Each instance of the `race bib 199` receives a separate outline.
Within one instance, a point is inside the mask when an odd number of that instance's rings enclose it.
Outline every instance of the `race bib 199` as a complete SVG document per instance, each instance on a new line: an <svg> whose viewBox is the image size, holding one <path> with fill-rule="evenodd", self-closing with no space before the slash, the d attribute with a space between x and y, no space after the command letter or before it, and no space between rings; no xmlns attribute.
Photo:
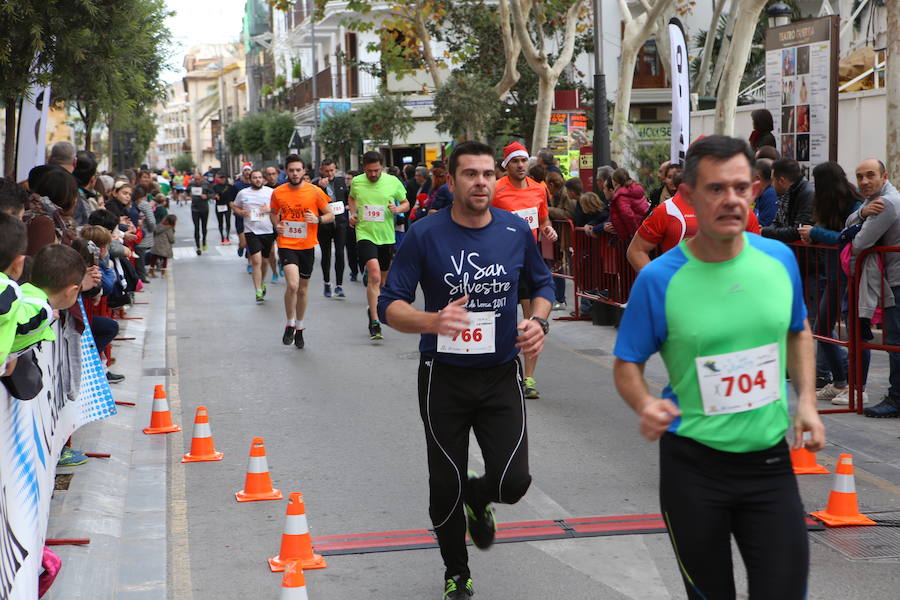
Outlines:
<svg viewBox="0 0 900 600"><path fill-rule="evenodd" d="M518 210L513 212L525 220L529 227L533 230L537 229L539 225L538 218L538 211L537 207L532 207L530 208Z"/></svg>
<svg viewBox="0 0 900 600"><path fill-rule="evenodd" d="M345 206L343 202L339 201L331 202L329 204L330 208L331 206L332 213L336 216L344 214L345 210Z"/></svg>
<svg viewBox="0 0 900 600"><path fill-rule="evenodd" d="M284 227L284 237L291 238L307 238L308 223L304 221L283 221Z"/></svg>
<svg viewBox="0 0 900 600"><path fill-rule="evenodd" d="M454 336L437 335L437 352L455 354L487 354L495 352L495 324L496 318L494 312L469 312L470 326Z"/></svg>
<svg viewBox="0 0 900 600"><path fill-rule="evenodd" d="M704 411L706 415L732 414L756 409L781 399L783 371L780 366L779 346L776 342L766 345L742 351L695 358L696 367Z"/></svg>
<svg viewBox="0 0 900 600"><path fill-rule="evenodd" d="M385 213L386 207L377 205L365 205L363 208L363 220L371 222L384 222L385 218Z"/></svg>

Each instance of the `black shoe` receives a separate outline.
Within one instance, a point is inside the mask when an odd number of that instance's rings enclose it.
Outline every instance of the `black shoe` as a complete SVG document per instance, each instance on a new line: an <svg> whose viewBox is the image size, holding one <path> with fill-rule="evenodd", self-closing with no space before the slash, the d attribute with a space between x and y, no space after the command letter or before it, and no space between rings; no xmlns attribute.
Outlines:
<svg viewBox="0 0 900 600"><path fill-rule="evenodd" d="M461 575L457 575L445 580L444 592L442 598L444 600L464 600L473 596L474 594L473 582L471 577L465 577Z"/></svg>
<svg viewBox="0 0 900 600"><path fill-rule="evenodd" d="M282 343L285 345L291 345L294 339L294 335L295 329L291 326L286 326L282 339Z"/></svg>
<svg viewBox="0 0 900 600"><path fill-rule="evenodd" d="M350 276L349 280L352 282L357 282L358 278L358 277L357 273L351 273Z"/></svg>
<svg viewBox="0 0 900 600"><path fill-rule="evenodd" d="M369 325L369 332L371 341L378 341L384 339L381 331L380 322L376 321L371 321Z"/></svg>
<svg viewBox="0 0 900 600"><path fill-rule="evenodd" d="M196 255L199 256L203 253L202 252L200 248L196 248Z"/></svg>
<svg viewBox="0 0 900 600"><path fill-rule="evenodd" d="M303 349L305 345L303 335L303 329L296 329L294 333L294 345L299 349Z"/></svg>
<svg viewBox="0 0 900 600"><path fill-rule="evenodd" d="M107 372L106 377L109 383L118 383L124 380L125 376L120 374L116 374L112 372Z"/></svg>
<svg viewBox="0 0 900 600"><path fill-rule="evenodd" d="M474 509L468 503L464 503L464 509L469 536L476 547L482 550L486 550L494 543L496 528L496 524L493 507L489 504L482 509ZM469 481L478 478L477 474L470 470L468 475Z"/></svg>

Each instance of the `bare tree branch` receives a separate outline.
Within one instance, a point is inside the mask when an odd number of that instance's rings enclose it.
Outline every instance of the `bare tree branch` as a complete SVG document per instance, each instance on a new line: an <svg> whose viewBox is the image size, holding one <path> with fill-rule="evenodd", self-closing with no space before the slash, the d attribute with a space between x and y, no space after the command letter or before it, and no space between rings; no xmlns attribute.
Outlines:
<svg viewBox="0 0 900 600"><path fill-rule="evenodd" d="M521 46L510 21L510 16L509 0L499 0L499 13L504 51L504 72L502 78L494 87L495 94L501 99L519 82L520 75L517 69L518 58L521 52Z"/></svg>

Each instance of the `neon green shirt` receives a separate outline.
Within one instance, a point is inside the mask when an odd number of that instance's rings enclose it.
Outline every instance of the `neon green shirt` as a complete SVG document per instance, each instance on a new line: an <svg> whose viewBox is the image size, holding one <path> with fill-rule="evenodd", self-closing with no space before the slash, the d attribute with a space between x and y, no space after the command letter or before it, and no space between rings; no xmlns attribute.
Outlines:
<svg viewBox="0 0 900 600"><path fill-rule="evenodd" d="M6 361L14 340L18 323L18 318L21 307L21 293L18 285L4 273L0 271L0 370Z"/></svg>
<svg viewBox="0 0 900 600"><path fill-rule="evenodd" d="M19 352L42 341L55 341L56 337L51 327L53 320L53 311L49 303L47 294L39 288L29 283L21 285L22 298L20 302L21 306L19 313L15 338L12 347L12 351Z"/></svg>
<svg viewBox="0 0 900 600"><path fill-rule="evenodd" d="M371 183L364 173L353 178L351 187L350 196L356 200L357 213L356 236L357 240L368 240L377 245L395 244L395 223L394 216L387 207L391 205L398 205L406 200L406 191L401 181L394 176L384 173L380 177L376 183Z"/></svg>

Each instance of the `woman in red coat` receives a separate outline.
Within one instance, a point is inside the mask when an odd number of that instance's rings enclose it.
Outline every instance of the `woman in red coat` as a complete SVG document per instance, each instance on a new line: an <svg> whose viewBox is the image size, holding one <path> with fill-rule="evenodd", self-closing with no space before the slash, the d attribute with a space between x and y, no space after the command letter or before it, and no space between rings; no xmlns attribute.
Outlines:
<svg viewBox="0 0 900 600"><path fill-rule="evenodd" d="M612 178L615 188L610 204L610 215L611 227L622 240L627 241L636 233L649 208L649 204L642 186L638 183L632 180L627 170L620 168L613 171Z"/></svg>

